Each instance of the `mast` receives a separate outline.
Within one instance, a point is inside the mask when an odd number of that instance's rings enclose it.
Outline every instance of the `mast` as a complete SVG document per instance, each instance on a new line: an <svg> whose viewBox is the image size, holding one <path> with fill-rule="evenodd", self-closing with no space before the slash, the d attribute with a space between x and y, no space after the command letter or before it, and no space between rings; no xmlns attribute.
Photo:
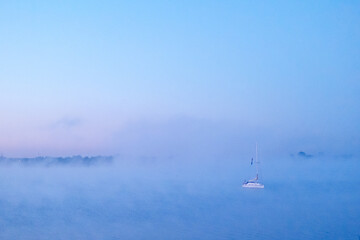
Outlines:
<svg viewBox="0 0 360 240"><path fill-rule="evenodd" d="M256 180L258 180L258 172L259 174L258 169L258 156L257 143L256 144L256 160L255 161L256 165L255 163L256 167Z"/></svg>

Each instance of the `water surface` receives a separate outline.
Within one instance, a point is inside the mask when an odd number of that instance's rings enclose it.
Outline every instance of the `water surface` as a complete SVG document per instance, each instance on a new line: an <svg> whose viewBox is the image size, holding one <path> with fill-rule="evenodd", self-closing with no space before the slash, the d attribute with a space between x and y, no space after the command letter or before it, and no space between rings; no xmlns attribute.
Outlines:
<svg viewBox="0 0 360 240"><path fill-rule="evenodd" d="M246 161L221 160L208 162L204 161L181 163L181 161L159 162L128 161L123 159L111 164L88 166L1 166L0 171L0 239L55 239L238 239L360 239L360 188L359 165L357 159L298 159L290 158L280 160L265 160L261 166L261 176L266 189L245 189L240 186L244 179L253 176L254 171Z"/></svg>

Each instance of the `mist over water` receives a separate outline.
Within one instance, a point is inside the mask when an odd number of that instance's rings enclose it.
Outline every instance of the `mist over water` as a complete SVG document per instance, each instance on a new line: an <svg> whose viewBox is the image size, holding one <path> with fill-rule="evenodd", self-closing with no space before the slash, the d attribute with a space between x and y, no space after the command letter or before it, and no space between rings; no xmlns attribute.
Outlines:
<svg viewBox="0 0 360 240"><path fill-rule="evenodd" d="M283 159L261 159L261 177L266 189L245 189L241 187L243 180L254 176L255 171L246 158L227 158L210 161L172 159L165 161L145 158L137 159L118 157L110 164L84 165L55 165L48 167L41 165L28 166L18 165L0 166L0 239L7 239L246 239L357 239L360 234L360 184L358 159L287 158Z"/></svg>
<svg viewBox="0 0 360 240"><path fill-rule="evenodd" d="M360 240L360 13L360 1L118 1L114 0L96 1L18 1L0 1L0 214L0 240L60 240L195 239L296 240L301 239ZM255 178L255 167L249 163L255 153L255 142L259 142L260 179L265 189L242 189L243 181Z"/></svg>

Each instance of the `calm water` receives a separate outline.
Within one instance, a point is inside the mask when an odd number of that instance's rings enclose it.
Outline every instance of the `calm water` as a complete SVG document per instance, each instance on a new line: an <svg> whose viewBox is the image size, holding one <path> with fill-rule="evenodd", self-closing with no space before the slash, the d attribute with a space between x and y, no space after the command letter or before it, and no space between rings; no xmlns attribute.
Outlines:
<svg viewBox="0 0 360 240"><path fill-rule="evenodd" d="M0 239L128 239L327 239L360 239L360 180L358 160L326 159L289 159L280 160L266 160L262 165L262 176L265 186L264 190L244 189L240 186L244 179L252 176L254 171L247 162L240 162L227 160L208 163L201 161L186 164L151 162L132 164L126 161L120 161L114 165L85 167L81 166L36 167L4 166L0 167Z"/></svg>

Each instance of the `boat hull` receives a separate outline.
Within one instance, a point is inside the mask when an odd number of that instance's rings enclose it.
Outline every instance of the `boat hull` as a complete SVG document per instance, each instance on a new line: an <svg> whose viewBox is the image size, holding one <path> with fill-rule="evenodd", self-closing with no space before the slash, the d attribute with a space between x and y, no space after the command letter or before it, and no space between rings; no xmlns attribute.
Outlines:
<svg viewBox="0 0 360 240"><path fill-rule="evenodd" d="M244 183L242 186L242 187L247 188L264 188L264 185L259 183Z"/></svg>

